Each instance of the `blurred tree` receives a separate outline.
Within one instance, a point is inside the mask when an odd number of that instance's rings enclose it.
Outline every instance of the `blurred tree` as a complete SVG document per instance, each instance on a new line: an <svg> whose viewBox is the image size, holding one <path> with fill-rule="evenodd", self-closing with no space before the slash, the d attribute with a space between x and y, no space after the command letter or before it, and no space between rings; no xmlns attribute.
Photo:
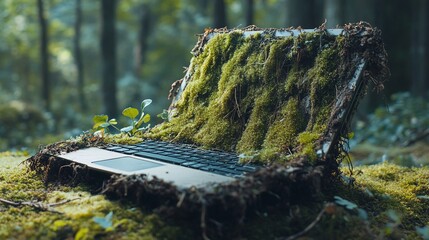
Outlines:
<svg viewBox="0 0 429 240"><path fill-rule="evenodd" d="M411 90L413 94L422 97L427 97L429 84L428 73L428 43L429 45L428 37L429 33L428 28L428 23L429 19L428 17L429 5L427 0L418 0L412 2L413 6L413 11L411 29L411 63L413 67L411 74L412 86Z"/></svg>
<svg viewBox="0 0 429 240"><path fill-rule="evenodd" d="M82 12L82 7L81 0L76 0L75 5L75 18L74 31L75 29L74 38L74 56L77 74L78 97L81 111L86 112L87 108L87 104L84 92L84 68L82 60L81 49L81 34Z"/></svg>
<svg viewBox="0 0 429 240"><path fill-rule="evenodd" d="M207 16L208 0L199 0L198 3L198 10L202 12L200 13L205 16L206 14Z"/></svg>
<svg viewBox="0 0 429 240"><path fill-rule="evenodd" d="M139 18L138 43L135 48L135 52L134 71L136 76L139 77L141 76L141 65L145 63L146 56L148 49L148 42L152 28L151 12L150 5L145 3L140 6L139 11Z"/></svg>
<svg viewBox="0 0 429 240"><path fill-rule="evenodd" d="M101 37L100 41L101 45L102 79L102 93L104 113L108 115L112 118L117 116L117 109L116 86L116 34L115 30L116 12L116 0L101 0Z"/></svg>
<svg viewBox="0 0 429 240"><path fill-rule="evenodd" d="M333 28L337 26L338 25L342 25L345 23L344 20L344 0L325 0L324 2L323 13L324 17L327 21L327 27L329 28Z"/></svg>
<svg viewBox="0 0 429 240"><path fill-rule="evenodd" d="M245 13L246 19L246 26L252 25L255 24L254 19L254 0L246 0L246 15Z"/></svg>
<svg viewBox="0 0 429 240"><path fill-rule="evenodd" d="M149 3L144 3L138 8L139 22L137 43L134 49L134 77L139 81L142 77L142 67L145 63L146 57L148 50L148 43L150 35L152 28L152 18L151 7ZM134 96L132 96L132 99L143 99L142 92L139 90L134 91Z"/></svg>
<svg viewBox="0 0 429 240"><path fill-rule="evenodd" d="M303 28L313 28L316 26L320 25L318 17L317 9L315 0L308 0L304 1L300 0L286 0L285 2L286 12L285 10L286 16L285 26L292 26L296 27L300 26Z"/></svg>
<svg viewBox="0 0 429 240"><path fill-rule="evenodd" d="M227 20L226 5L224 0L214 0L214 4L213 23L213 27L216 28L222 28L227 26Z"/></svg>
<svg viewBox="0 0 429 240"><path fill-rule="evenodd" d="M38 0L37 3L38 9L38 13L40 29L40 46L41 68L42 91L42 96L44 107L46 111L50 111L51 109L50 87L49 65L48 42L48 33L47 22L45 14L44 4L43 0Z"/></svg>

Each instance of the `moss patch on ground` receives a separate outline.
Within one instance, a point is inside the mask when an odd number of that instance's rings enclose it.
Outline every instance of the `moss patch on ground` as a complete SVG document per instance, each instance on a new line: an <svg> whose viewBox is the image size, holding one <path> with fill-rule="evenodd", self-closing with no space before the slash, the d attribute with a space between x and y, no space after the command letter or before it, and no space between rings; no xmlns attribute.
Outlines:
<svg viewBox="0 0 429 240"><path fill-rule="evenodd" d="M92 195L84 185L73 188L53 185L45 186L41 178L33 172L28 172L21 163L25 157L6 156L0 157L0 198L17 202L24 201L36 201L46 203L53 203L69 199L77 199L68 203L53 208L63 214L36 210L29 206L21 207L15 207L0 203L0 239L130 239L187 239L186 229L181 229L175 226L166 224L154 213L145 213L140 209L113 201L109 201L102 195ZM110 212L114 213L111 224L106 227L102 227L94 221L94 217L104 218Z"/></svg>
<svg viewBox="0 0 429 240"><path fill-rule="evenodd" d="M354 186L337 183L326 189L324 198L300 203L294 203L290 206L280 208L268 205L247 217L240 235L250 239L269 239L288 236L301 231L313 221L326 202L335 202L334 196L339 196L353 203L368 213L368 220L362 219L356 210L348 210L341 205L335 204L324 214L319 222L303 236L327 239L367 239L375 237L398 239L419 239L415 228L429 225L429 209L427 208L429 192L429 168L408 168L386 163L355 168L355 179ZM78 199L54 208L63 214L36 210L30 207L15 207L0 203L0 239L7 239L68 239L174 239L199 238L199 226L189 227L167 223L154 213L146 212L135 206L108 200L102 195L92 195L87 187L79 186L74 188L52 185L44 186L41 177L32 172L28 172L21 163L25 158L7 153L0 157L0 197L14 201L40 201L46 203L58 202L67 199ZM94 217L105 217L109 212L113 212L112 226L104 229L94 221ZM392 212L398 216L400 222L394 222L391 216ZM348 169L342 169L346 174Z"/></svg>

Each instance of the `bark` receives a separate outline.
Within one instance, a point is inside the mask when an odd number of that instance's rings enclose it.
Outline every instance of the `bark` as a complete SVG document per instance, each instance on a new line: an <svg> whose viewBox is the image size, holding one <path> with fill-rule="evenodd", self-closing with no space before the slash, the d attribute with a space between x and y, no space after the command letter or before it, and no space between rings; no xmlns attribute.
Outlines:
<svg viewBox="0 0 429 240"><path fill-rule="evenodd" d="M116 85L116 38L115 25L116 17L115 13L116 7L116 0L101 0L101 40L102 72L102 92L104 108L104 112L112 118L117 116L117 108Z"/></svg>
<svg viewBox="0 0 429 240"><path fill-rule="evenodd" d="M41 71L42 87L41 91L44 109L47 111L51 111L50 81L49 70L49 60L48 47L49 41L48 36L47 21L44 10L44 4L43 0L37 0L38 11L38 15L40 30L40 47L41 67Z"/></svg>
<svg viewBox="0 0 429 240"><path fill-rule="evenodd" d="M77 73L77 81L78 91L79 103L81 111L85 112L87 110L87 106L86 99L84 92L84 68L82 60L81 51L81 27L82 17L81 0L76 0L75 12L75 16L76 18L74 28L75 32L74 39L74 56Z"/></svg>
<svg viewBox="0 0 429 240"><path fill-rule="evenodd" d="M254 19L254 0L246 0L246 26L247 26L255 24Z"/></svg>
<svg viewBox="0 0 429 240"><path fill-rule="evenodd" d="M411 35L412 35L411 46L411 58L412 70L411 74L412 82L411 90L414 96L427 97L428 85L429 87L428 80L427 68L428 64L427 54L428 34L428 16L427 11L429 10L427 0L419 0L414 3L414 13L412 21L413 21Z"/></svg>
<svg viewBox="0 0 429 240"><path fill-rule="evenodd" d="M214 0L214 16L213 27L216 28L222 28L227 26L227 19L225 1L223 0Z"/></svg>

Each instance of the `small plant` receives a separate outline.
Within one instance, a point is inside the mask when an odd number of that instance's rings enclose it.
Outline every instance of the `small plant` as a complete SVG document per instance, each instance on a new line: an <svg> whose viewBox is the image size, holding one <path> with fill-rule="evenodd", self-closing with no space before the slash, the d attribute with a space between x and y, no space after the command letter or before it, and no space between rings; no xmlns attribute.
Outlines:
<svg viewBox="0 0 429 240"><path fill-rule="evenodd" d="M122 111L122 115L129 118L131 121L131 125L130 125L119 130L122 132L126 133L130 136L134 136L136 132L140 131L144 131L148 129L149 129L150 125L149 123L146 127L141 127L143 123L147 123L149 122L151 118L149 114L144 114L144 109L152 103L152 99L146 99L142 101L141 106L141 113L139 118L137 121L137 117L139 114L139 110L135 108L129 107L127 108Z"/></svg>
<svg viewBox="0 0 429 240"><path fill-rule="evenodd" d="M112 220L113 216L113 212L111 211L104 217L93 217L93 221L103 228L103 229L107 229L112 227L113 225Z"/></svg>
<svg viewBox="0 0 429 240"><path fill-rule="evenodd" d="M425 99L413 96L409 92L399 93L393 95L391 104L389 104L388 108L384 107L376 109L374 113L369 115L367 121L358 121L356 126L357 138L352 141L357 143L364 142L384 146L388 146L409 145L418 140L428 140L429 112L429 102L425 101Z"/></svg>
<svg viewBox="0 0 429 240"><path fill-rule="evenodd" d="M336 204L345 208L349 210L350 211L357 213L358 216L364 221L368 221L368 216L367 212L363 209L358 207L358 205L350 201L338 196L334 196L335 202Z"/></svg>
<svg viewBox="0 0 429 240"><path fill-rule="evenodd" d="M168 110L164 109L162 110L164 111L156 116L158 117L165 121L169 121L169 115Z"/></svg>
<svg viewBox="0 0 429 240"><path fill-rule="evenodd" d="M122 115L130 119L132 123L128 126L124 127L120 129L116 127L117 123L118 123L116 119L109 119L107 115L97 115L93 117L93 129L95 132L95 134L100 134L102 135L109 130L109 127L113 127L115 129L119 131L127 134L130 136L134 136L138 132L146 131L151 126L149 124L143 128L142 125L149 122L151 118L149 114L145 114L144 109L152 103L152 99L144 99L141 104L141 114L139 111L138 109L130 107L126 108L122 111ZM140 117L137 119L139 114L140 113Z"/></svg>

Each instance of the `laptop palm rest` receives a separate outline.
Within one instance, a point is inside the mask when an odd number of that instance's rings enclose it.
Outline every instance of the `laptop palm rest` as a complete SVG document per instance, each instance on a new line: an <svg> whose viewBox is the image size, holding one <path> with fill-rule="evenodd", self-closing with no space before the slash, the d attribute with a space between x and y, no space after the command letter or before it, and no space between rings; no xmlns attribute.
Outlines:
<svg viewBox="0 0 429 240"><path fill-rule="evenodd" d="M121 157L119 158L109 159L107 160L95 161L92 163L102 166L120 170L122 171L131 172L143 170L152 168L157 167L163 166L162 164L146 161L145 160L131 157Z"/></svg>

